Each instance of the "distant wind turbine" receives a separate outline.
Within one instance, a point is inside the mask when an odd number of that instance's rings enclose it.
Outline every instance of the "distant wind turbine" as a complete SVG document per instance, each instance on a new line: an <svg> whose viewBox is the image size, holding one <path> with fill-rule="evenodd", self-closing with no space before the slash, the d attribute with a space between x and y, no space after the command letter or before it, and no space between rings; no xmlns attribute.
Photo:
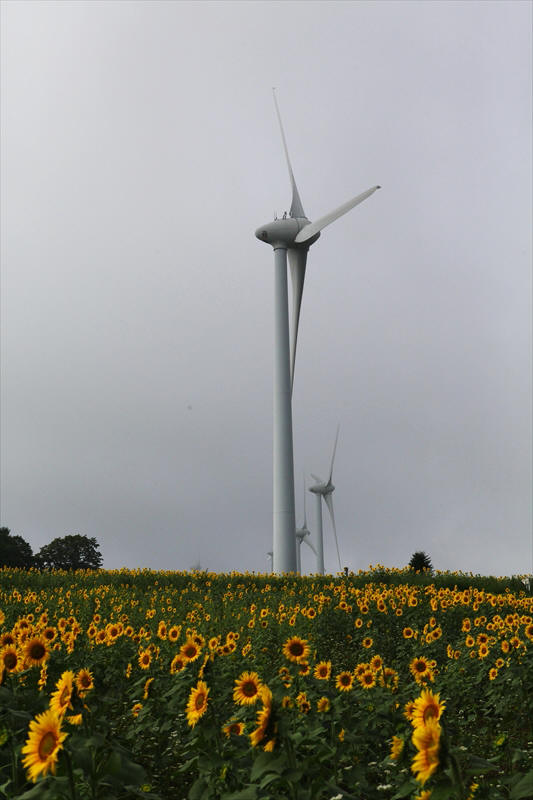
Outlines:
<svg viewBox="0 0 533 800"><path fill-rule="evenodd" d="M323 537L322 514L322 498L328 508L331 518L334 534L339 566L339 571L342 571L333 506L332 494L335 488L332 482L333 467L337 445L339 432L338 426L334 445L329 476L327 482L315 475L311 475L317 483L308 490L315 494L317 503L316 505L317 527L317 572L324 575L324 560Z"/></svg>
<svg viewBox="0 0 533 800"><path fill-rule="evenodd" d="M306 217L294 177L276 96L273 89L275 103L292 190L292 199L289 215L265 224L256 230L255 234L258 239L272 246L274 251L275 291L273 406L273 568L274 573L295 572L297 564L295 529L294 478L293 453L292 412L291 398L294 373L298 327L308 249L318 238L324 228L372 195L380 186L375 186L360 194L313 222ZM293 293L291 336L289 341L287 266L287 257L290 265Z"/></svg>
<svg viewBox="0 0 533 800"><path fill-rule="evenodd" d="M301 575L301 545L303 541L311 548L313 552L317 555L317 551L309 539L310 533L309 529L307 528L306 515L306 505L305 482L305 477L304 480L304 491L303 495L304 501L304 516L303 527L296 529L297 553L297 573Z"/></svg>

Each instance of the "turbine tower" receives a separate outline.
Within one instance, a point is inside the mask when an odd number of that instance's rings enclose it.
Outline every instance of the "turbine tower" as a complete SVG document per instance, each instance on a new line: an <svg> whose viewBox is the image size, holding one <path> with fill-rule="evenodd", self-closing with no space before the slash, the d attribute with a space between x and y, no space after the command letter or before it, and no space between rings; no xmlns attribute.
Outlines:
<svg viewBox="0 0 533 800"><path fill-rule="evenodd" d="M255 234L258 239L272 246L274 253L274 358L273 393L273 573L295 572L297 564L295 526L292 408L291 401L299 318L305 274L308 249L318 238L323 229L374 193L380 186L375 186L351 199L314 222L306 217L295 181L275 92L274 99L292 190L292 199L289 214L266 224L257 229ZM287 267L287 258L290 266L293 292L291 334L289 338Z"/></svg>
<svg viewBox="0 0 533 800"><path fill-rule="evenodd" d="M305 483L305 477L304 480L304 518L303 527L296 529L297 553L297 573L301 575L301 547L303 540L310 547L317 557L319 557L317 551L309 539L310 533L309 529L307 528L306 515L306 506Z"/></svg>
<svg viewBox="0 0 533 800"><path fill-rule="evenodd" d="M333 507L332 494L335 488L332 482L333 467L337 444L339 431L338 427L334 445L329 476L327 482L315 475L311 475L317 483L308 490L315 494L317 503L316 507L317 525L317 572L324 575L323 525L322 527L322 499L328 508L331 518L334 534L339 566L339 571L342 571Z"/></svg>

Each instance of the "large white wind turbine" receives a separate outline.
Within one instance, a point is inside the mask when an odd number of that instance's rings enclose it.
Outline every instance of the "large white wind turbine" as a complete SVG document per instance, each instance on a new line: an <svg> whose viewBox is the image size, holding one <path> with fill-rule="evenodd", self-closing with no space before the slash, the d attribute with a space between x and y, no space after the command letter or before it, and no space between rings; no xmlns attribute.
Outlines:
<svg viewBox="0 0 533 800"><path fill-rule="evenodd" d="M310 547L317 557L319 557L317 551L309 539L310 533L309 529L307 528L306 511L305 478L304 481L304 516L303 527L296 529L297 553L297 573L301 575L301 547L303 540Z"/></svg>
<svg viewBox="0 0 533 800"><path fill-rule="evenodd" d="M292 189L292 199L289 215L265 224L256 230L255 234L257 238L273 247L274 253L275 285L274 316L273 437L273 569L275 573L294 572L297 566L295 528L292 418L291 398L295 363L297 335L308 249L319 238L321 230L374 193L380 186L375 186L350 200L313 222L306 217L295 181L275 93L274 98ZM287 270L287 256L290 265L293 293L291 337L289 341Z"/></svg>
<svg viewBox="0 0 533 800"><path fill-rule="evenodd" d="M339 571L342 571L333 506L332 494L335 488L332 482L333 467L339 432L338 427L334 445L329 476L327 482L315 475L311 475L317 483L308 490L316 495L317 538L317 572L324 575L323 525L322 524L322 499L326 503L331 517L334 534L339 566Z"/></svg>

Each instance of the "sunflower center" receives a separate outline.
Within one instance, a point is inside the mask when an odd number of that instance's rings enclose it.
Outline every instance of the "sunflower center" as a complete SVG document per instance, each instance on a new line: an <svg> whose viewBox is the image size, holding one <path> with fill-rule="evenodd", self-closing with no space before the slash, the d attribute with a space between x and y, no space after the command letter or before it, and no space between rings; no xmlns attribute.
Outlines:
<svg viewBox="0 0 533 800"><path fill-rule="evenodd" d="M13 652L9 652L4 655L4 664L6 668L10 671L16 666L17 661L17 657Z"/></svg>
<svg viewBox="0 0 533 800"><path fill-rule="evenodd" d="M203 693L199 693L196 697L195 702L195 707L197 711L198 711L203 708L203 707L205 703L205 696Z"/></svg>
<svg viewBox="0 0 533 800"><path fill-rule="evenodd" d="M247 697L254 697L257 693L257 688L256 684L252 681L246 681L242 686L241 692Z"/></svg>
<svg viewBox="0 0 533 800"><path fill-rule="evenodd" d="M69 687L65 686L63 689L59 698L59 702L61 706L65 704L69 701L70 695Z"/></svg>
<svg viewBox="0 0 533 800"><path fill-rule="evenodd" d="M39 756L42 761L46 760L56 747L56 737L51 731L47 731L39 743L39 749L38 747Z"/></svg>
<svg viewBox="0 0 533 800"><path fill-rule="evenodd" d="M185 655L189 658L191 658L195 656L197 651L195 646L194 645L186 648L184 652L185 652Z"/></svg>
<svg viewBox="0 0 533 800"><path fill-rule="evenodd" d="M31 647L30 652L30 656L35 660L40 660L45 655L46 651L44 645L40 642L35 642Z"/></svg>
<svg viewBox="0 0 533 800"><path fill-rule="evenodd" d="M438 717L438 711L436 707L432 705L430 705L424 710L423 719L424 717L424 722L427 722L427 720L432 718L437 719Z"/></svg>
<svg viewBox="0 0 533 800"><path fill-rule="evenodd" d="M297 656L301 656L305 650L300 642L293 642L290 646L290 651L292 655Z"/></svg>

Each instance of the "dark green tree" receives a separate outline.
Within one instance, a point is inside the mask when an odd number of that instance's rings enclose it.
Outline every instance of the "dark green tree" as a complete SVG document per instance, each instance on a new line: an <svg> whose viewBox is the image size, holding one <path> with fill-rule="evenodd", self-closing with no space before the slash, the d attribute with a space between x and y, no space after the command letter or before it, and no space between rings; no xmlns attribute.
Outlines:
<svg viewBox="0 0 533 800"><path fill-rule="evenodd" d="M77 534L56 538L40 550L36 557L38 564L42 569L83 570L93 570L102 568L103 561L96 538L90 538L83 535Z"/></svg>
<svg viewBox="0 0 533 800"><path fill-rule="evenodd" d="M423 551L418 551L413 554L409 563L409 567L416 572L422 572L427 571L431 573L433 569L432 563L430 557Z"/></svg>
<svg viewBox="0 0 533 800"><path fill-rule="evenodd" d="M20 536L14 536L10 534L10 529L6 527L0 527L0 566L15 567L26 569L35 566L35 562L31 546Z"/></svg>

